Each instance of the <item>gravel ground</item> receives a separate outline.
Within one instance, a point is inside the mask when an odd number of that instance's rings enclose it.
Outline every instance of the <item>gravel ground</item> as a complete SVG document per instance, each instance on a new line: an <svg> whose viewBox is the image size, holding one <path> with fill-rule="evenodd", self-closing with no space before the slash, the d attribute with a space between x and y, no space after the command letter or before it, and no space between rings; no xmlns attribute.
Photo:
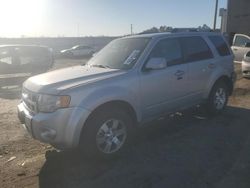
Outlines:
<svg viewBox="0 0 250 188"><path fill-rule="evenodd" d="M250 188L250 161L249 157L250 153L250 80L244 79L240 77L239 64L236 68L239 74L234 94L230 99L228 109L221 115L213 118L209 117L200 109L194 108L174 115L174 116L150 123L150 125L142 129L139 129L133 144L121 157L111 161L99 161L93 162L80 157L76 151L66 152L59 152L50 146L34 140L24 131L17 118L16 109L20 96L20 88L16 88L0 92L0 187L61 187L84 187L88 188L97 187L117 187L146 188L155 187L159 188L164 187L178 188L187 187L208 188L212 187L225 188ZM56 63L56 68L60 68L66 66L84 63L86 60L61 60Z"/></svg>

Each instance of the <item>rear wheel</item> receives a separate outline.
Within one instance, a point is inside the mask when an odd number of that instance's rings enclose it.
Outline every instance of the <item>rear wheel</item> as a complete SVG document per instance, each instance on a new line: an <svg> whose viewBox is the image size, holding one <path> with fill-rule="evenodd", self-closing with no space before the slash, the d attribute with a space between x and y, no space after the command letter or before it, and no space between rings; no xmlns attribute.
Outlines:
<svg viewBox="0 0 250 188"><path fill-rule="evenodd" d="M130 139L131 134L131 130L133 122L130 116L125 111L117 109L108 109L97 112L93 115L87 122L81 136L80 147L81 151L83 151L84 155L89 157L106 158L111 158L121 153L128 143Z"/></svg>
<svg viewBox="0 0 250 188"><path fill-rule="evenodd" d="M207 110L210 114L215 115L220 113L224 110L226 106L228 101L229 91L227 85L223 82L217 82L212 89L211 93L210 93L207 105Z"/></svg>

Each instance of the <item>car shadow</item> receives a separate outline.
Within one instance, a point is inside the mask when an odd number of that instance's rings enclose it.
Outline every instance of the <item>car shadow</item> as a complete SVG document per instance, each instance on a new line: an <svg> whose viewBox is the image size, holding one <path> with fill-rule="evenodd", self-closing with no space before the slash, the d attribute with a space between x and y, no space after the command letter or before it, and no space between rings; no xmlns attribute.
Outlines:
<svg viewBox="0 0 250 188"><path fill-rule="evenodd" d="M157 121L151 122L148 126L138 129L132 145L118 158L107 161L100 161L90 160L83 157L76 151L59 152L55 150L46 152L46 161L40 171L39 176L39 184L41 188L56 187L121 187L158 187L223 187L222 180L226 180L233 168L237 168L238 161L244 161L241 157L242 152L245 148L249 137L250 110L233 107L229 107L224 113L216 117L208 117L204 111L199 108L188 110ZM246 173L240 175L243 179L246 174L244 185L250 186L250 181L246 178L250 174ZM250 167L247 172L250 172Z"/></svg>

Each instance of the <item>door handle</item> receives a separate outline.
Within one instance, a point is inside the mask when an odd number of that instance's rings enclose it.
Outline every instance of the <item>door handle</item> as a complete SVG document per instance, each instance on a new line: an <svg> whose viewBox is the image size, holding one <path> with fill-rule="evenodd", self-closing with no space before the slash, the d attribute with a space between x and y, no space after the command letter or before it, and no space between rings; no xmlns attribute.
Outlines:
<svg viewBox="0 0 250 188"><path fill-rule="evenodd" d="M181 70L178 70L175 74L175 76L179 77L185 74L185 72Z"/></svg>
<svg viewBox="0 0 250 188"><path fill-rule="evenodd" d="M238 49L237 48L233 48L233 51L238 51Z"/></svg>

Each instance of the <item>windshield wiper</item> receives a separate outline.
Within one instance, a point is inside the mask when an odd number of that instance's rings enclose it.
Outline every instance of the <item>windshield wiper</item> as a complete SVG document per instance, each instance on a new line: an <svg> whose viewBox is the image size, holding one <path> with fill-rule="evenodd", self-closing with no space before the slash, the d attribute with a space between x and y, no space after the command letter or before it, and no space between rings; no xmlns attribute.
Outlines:
<svg viewBox="0 0 250 188"><path fill-rule="evenodd" d="M105 68L109 68L110 70L110 67L106 65L98 64L94 64L90 66L94 67Z"/></svg>

